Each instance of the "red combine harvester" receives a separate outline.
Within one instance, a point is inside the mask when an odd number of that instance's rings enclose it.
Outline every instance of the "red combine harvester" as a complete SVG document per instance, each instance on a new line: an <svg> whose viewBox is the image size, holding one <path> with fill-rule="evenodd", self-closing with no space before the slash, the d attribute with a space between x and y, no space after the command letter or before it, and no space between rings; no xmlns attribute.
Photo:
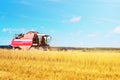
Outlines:
<svg viewBox="0 0 120 80"><path fill-rule="evenodd" d="M42 34L38 32L32 31L27 32L29 33L23 34L18 34L15 36L16 37L12 39L11 46L15 49L28 49L26 50L31 49L39 49L46 50L50 49L50 47L48 43L51 39L52 38L48 35Z"/></svg>

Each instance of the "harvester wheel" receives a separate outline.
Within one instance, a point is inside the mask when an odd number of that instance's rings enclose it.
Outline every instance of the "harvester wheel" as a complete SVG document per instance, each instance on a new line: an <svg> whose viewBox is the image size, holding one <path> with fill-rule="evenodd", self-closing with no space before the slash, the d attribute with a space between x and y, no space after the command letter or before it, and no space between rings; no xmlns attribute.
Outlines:
<svg viewBox="0 0 120 80"><path fill-rule="evenodd" d="M13 47L13 50L21 50L21 48L17 47Z"/></svg>
<svg viewBox="0 0 120 80"><path fill-rule="evenodd" d="M36 50L36 48L34 47L30 47L30 50Z"/></svg>
<svg viewBox="0 0 120 80"><path fill-rule="evenodd" d="M47 51L51 50L51 47L48 45L43 48L45 50L43 51Z"/></svg>
<svg viewBox="0 0 120 80"><path fill-rule="evenodd" d="M48 51L49 50L48 46L40 46L39 50L46 51Z"/></svg>
<svg viewBox="0 0 120 80"><path fill-rule="evenodd" d="M39 47L39 50L43 51L45 50L41 47Z"/></svg>

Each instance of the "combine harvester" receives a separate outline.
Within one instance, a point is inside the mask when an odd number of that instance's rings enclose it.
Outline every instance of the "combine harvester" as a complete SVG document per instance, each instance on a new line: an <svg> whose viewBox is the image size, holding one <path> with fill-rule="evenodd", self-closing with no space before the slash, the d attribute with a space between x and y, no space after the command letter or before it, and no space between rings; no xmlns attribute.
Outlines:
<svg viewBox="0 0 120 80"><path fill-rule="evenodd" d="M45 50L49 50L50 48L49 44L47 43L51 40L51 36L44 34L42 34L38 32L32 31L27 32L29 33L23 34L18 34L15 36L16 37L12 39L11 45L13 48L14 49L22 49L27 50L36 49L40 50L39 49Z"/></svg>

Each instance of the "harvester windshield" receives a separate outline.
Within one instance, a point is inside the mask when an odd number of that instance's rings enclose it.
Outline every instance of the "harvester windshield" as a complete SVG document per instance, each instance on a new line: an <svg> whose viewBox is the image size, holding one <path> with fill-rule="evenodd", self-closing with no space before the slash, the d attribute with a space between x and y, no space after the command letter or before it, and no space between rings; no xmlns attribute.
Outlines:
<svg viewBox="0 0 120 80"><path fill-rule="evenodd" d="M52 39L51 36L43 34L37 34L41 44L42 37L44 37L45 41L45 43L49 43L51 40Z"/></svg>

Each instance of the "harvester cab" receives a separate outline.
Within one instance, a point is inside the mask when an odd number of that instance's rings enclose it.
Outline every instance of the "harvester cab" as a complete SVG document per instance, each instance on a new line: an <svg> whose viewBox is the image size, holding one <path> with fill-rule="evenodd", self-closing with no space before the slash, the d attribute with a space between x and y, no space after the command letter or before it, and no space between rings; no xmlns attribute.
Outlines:
<svg viewBox="0 0 120 80"><path fill-rule="evenodd" d="M24 34L20 33L22 34L19 34L15 35L15 36L12 41L11 44L11 46L15 49L41 49L45 50L50 49L50 47L48 43L50 42L51 38L51 36L44 34L38 33L40 32L29 31L28 33Z"/></svg>

